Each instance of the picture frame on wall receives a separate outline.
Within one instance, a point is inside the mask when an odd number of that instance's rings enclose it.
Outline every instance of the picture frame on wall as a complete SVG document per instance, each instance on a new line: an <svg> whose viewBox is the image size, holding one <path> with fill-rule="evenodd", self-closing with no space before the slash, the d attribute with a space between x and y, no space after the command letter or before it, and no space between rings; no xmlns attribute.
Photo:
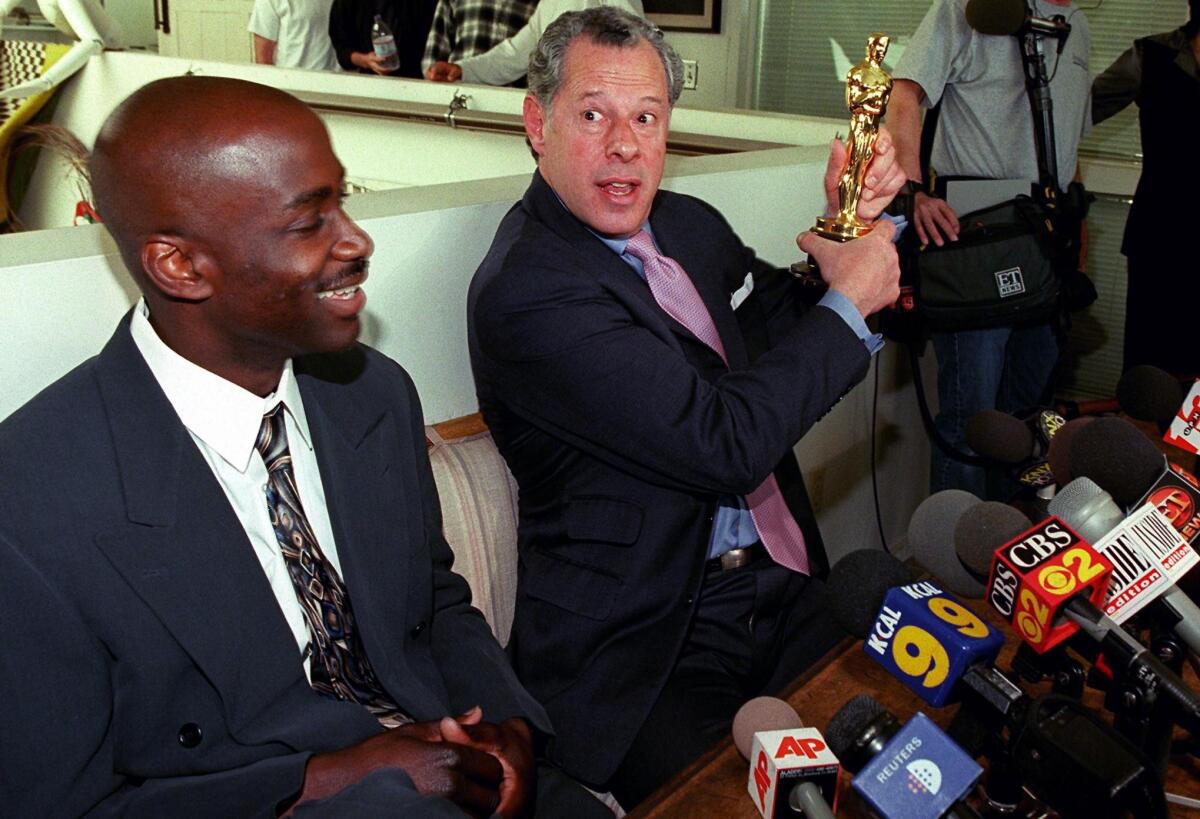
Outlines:
<svg viewBox="0 0 1200 819"><path fill-rule="evenodd" d="M647 18L664 30L683 31L702 33L720 33L720 0L643 0L644 11Z"/></svg>

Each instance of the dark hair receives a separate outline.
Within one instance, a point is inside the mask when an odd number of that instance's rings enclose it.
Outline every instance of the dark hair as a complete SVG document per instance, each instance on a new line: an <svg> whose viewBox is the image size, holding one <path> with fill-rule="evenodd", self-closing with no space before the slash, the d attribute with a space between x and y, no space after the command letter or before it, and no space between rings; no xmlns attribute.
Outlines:
<svg viewBox="0 0 1200 819"><path fill-rule="evenodd" d="M562 64L569 45L579 36L586 35L595 43L620 47L632 47L643 41L649 42L656 50L663 64L667 80L669 105L673 106L681 94L683 81L683 68L681 58L665 40L661 30L643 18L612 6L598 6L581 11L563 13L545 30L530 58L527 81L529 91L548 111L562 80Z"/></svg>

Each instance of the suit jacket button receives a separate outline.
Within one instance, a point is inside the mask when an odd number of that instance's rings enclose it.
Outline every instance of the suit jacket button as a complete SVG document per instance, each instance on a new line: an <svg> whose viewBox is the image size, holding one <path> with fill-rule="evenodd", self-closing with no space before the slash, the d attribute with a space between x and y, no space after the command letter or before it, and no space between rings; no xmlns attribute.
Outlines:
<svg viewBox="0 0 1200 819"><path fill-rule="evenodd" d="M178 734L178 740L181 746L185 748L194 748L200 744L202 737L202 730L196 723L187 723L180 727Z"/></svg>
<svg viewBox="0 0 1200 819"><path fill-rule="evenodd" d="M420 621L417 625L412 628L410 632L410 637L415 640L421 634L422 634L426 627L426 621Z"/></svg>
<svg viewBox="0 0 1200 819"><path fill-rule="evenodd" d="M694 603L694 595L688 594L685 599L685 605L690 606Z"/></svg>

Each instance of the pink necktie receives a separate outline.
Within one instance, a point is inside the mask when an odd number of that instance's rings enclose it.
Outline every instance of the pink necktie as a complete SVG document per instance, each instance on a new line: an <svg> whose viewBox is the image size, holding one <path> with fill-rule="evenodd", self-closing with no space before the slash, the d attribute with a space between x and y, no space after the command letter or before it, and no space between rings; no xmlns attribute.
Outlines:
<svg viewBox="0 0 1200 819"><path fill-rule="evenodd" d="M628 240L626 252L642 261L649 289L662 309L726 361L726 356L722 342L710 314L689 276L675 260L660 253L648 233L643 229ZM807 575L810 570L803 534L787 506L773 474L769 474L764 482L745 498L760 538L772 559L779 564Z"/></svg>

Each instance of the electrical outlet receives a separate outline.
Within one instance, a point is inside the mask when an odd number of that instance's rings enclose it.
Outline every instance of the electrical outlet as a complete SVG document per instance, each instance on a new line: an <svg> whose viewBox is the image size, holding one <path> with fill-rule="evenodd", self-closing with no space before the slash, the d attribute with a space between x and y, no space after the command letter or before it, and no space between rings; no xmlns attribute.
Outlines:
<svg viewBox="0 0 1200 819"><path fill-rule="evenodd" d="M683 86L684 90L696 90L698 82L698 62L694 60L683 60L684 75Z"/></svg>

